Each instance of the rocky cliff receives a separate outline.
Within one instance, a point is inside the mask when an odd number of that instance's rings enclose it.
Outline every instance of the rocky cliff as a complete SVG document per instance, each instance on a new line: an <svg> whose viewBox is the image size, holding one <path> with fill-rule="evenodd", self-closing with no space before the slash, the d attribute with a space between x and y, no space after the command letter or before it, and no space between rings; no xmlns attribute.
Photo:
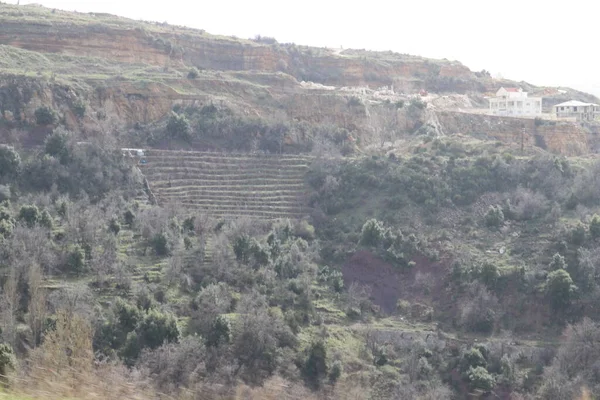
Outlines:
<svg viewBox="0 0 600 400"><path fill-rule="evenodd" d="M466 67L457 62L434 60L388 52L371 52L352 50L343 51L286 44L267 44L256 41L210 35L202 31L157 24L142 23L112 16L72 13L33 6L19 7L0 3L0 44L8 45L43 53L56 53L107 59L115 62L132 64L139 63L163 66L184 66L226 71L241 71L286 72L298 79L342 86L352 86L365 85L374 87L395 84L408 89L433 87L444 81L451 92L453 81L459 90L474 89L485 89L485 83Z"/></svg>
<svg viewBox="0 0 600 400"><path fill-rule="evenodd" d="M568 155L578 155L587 154L590 150L588 145L587 132L580 124L569 122L559 122L520 118L503 117L486 115L478 115L459 112L442 111L437 113L438 118L446 134L454 134L459 133L478 137L498 140L508 143L514 143L529 147L536 146L554 153Z"/></svg>

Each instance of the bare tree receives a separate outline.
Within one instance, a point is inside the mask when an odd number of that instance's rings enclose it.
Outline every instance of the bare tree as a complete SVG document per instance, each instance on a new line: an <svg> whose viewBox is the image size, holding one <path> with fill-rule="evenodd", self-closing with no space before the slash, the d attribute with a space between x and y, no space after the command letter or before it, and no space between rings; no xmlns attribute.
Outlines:
<svg viewBox="0 0 600 400"><path fill-rule="evenodd" d="M176 282L180 282L181 274L182 276L184 264L183 259L180 255L177 254L173 256L168 260L168 265L165 274L165 279L168 286L170 286Z"/></svg>
<svg viewBox="0 0 600 400"><path fill-rule="evenodd" d="M0 304L2 327L2 333L3 339L14 347L16 343L16 315L19 305L21 295L18 289L18 271L14 266L9 268L5 283L0 298Z"/></svg>
<svg viewBox="0 0 600 400"><path fill-rule="evenodd" d="M40 342L43 323L47 312L47 306L46 301L47 297L45 289L43 287L43 274L39 265L35 263L30 265L27 277L30 297L27 318L28 323L32 333L32 343L34 347Z"/></svg>
<svg viewBox="0 0 600 400"><path fill-rule="evenodd" d="M64 312L70 319L75 315L90 321L94 316L93 307L93 294L87 286L83 284L78 284L61 289L52 293L48 297L48 302L51 308L54 313Z"/></svg>
<svg viewBox="0 0 600 400"><path fill-rule="evenodd" d="M112 235L106 235L101 242L101 246L92 248L92 255L91 270L96 274L96 282L101 285L113 274L118 262L118 251L116 238Z"/></svg>

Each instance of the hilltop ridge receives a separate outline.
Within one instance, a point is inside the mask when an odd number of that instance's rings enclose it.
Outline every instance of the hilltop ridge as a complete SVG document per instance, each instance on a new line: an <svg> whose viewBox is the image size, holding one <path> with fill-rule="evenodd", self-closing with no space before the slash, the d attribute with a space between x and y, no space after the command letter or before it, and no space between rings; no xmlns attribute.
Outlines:
<svg viewBox="0 0 600 400"><path fill-rule="evenodd" d="M9 138L11 129L19 128L22 123L35 123L35 112L41 105L54 109L69 129L88 135L118 130L124 145L165 146L165 140L146 141L131 129L142 130L149 136L158 137L174 107L182 110L214 104L222 111L247 118L296 125L298 121L321 126L333 124L345 130L363 146L393 142L405 135L417 132L480 134L503 139L508 133L499 136L485 127L495 125L494 119L479 125L482 129L465 131L479 116L471 116L475 109L487 107L485 97L493 93L501 86L519 86L535 95L544 95L544 109L567 99L600 102L593 96L569 89L541 88L527 83L493 79L486 71L475 72L456 61L430 59L404 54L348 49L331 49L279 43L272 38L243 39L213 35L202 30L164 24L136 21L107 14L69 12L41 7L0 4L0 121L0 137ZM315 142L330 141L322 131L307 133L293 127L284 132L278 148L284 151L307 149ZM566 131L576 140L577 151L569 151L565 154L581 154L589 151L588 133L574 124L554 131L550 127L544 128L550 136ZM211 139L202 138L187 144L170 142L170 147L227 150ZM390 112L389 104L408 105L420 94L425 94L426 109L399 109L398 116ZM440 126L437 111L462 111L458 117L447 121L461 120L458 124ZM43 135L43 128L37 128L22 140L28 144L39 143ZM75 102L84 104L88 111L80 117L74 111ZM553 150L564 152L566 144L558 144ZM529 142L540 132L528 131ZM505 126L519 125L519 121L507 120Z"/></svg>

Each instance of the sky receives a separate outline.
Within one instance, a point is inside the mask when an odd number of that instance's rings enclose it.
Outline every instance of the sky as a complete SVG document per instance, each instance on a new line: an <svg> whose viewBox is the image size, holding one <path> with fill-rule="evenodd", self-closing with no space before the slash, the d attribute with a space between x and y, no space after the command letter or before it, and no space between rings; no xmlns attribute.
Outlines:
<svg viewBox="0 0 600 400"><path fill-rule="evenodd" d="M279 42L324 47L388 50L433 58L445 58L459 61L474 71L485 69L498 76L518 81L524 80L536 85L567 86L600 95L600 63L597 27L600 4L597 0L581 0L574 2L559 0L373 0L366 1L312 0L293 2L269 0L229 0L195 1L173 0L166 1L132 0L20 0L20 4L35 3L50 7L79 12L105 12L135 19L163 22L202 29L210 33L249 38L259 35L275 37ZM15 4L18 0L3 0Z"/></svg>

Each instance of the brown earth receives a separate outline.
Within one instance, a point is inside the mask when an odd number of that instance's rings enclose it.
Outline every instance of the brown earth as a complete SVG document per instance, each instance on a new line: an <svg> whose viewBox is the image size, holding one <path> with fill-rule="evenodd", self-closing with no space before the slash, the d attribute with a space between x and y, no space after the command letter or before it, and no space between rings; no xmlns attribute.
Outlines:
<svg viewBox="0 0 600 400"><path fill-rule="evenodd" d="M423 256L417 256L412 260L417 264L412 268L397 268L366 250L357 251L344 265L342 270L345 285L349 286L353 283L368 286L371 290L371 300L386 313L393 313L396 309L398 300L403 299L414 305L419 305L433 307L442 300L447 272L445 265L448 260L437 263L432 262Z"/></svg>
<svg viewBox="0 0 600 400"><path fill-rule="evenodd" d="M469 69L456 61L434 60L388 52L379 53L350 50L341 52L330 49L291 45L269 45L248 40L210 35L199 30L144 24L122 18L112 17L120 23L110 23L91 14L70 13L56 10L50 16L46 9L38 7L17 7L0 3L0 43L43 53L57 53L108 59L119 63L182 66L195 66L199 68L226 71L260 71L272 73L279 71L287 72L298 79L343 86L355 86L364 85L374 87L393 84L410 89L428 88L426 81L434 77L461 79L461 85L468 81L470 87L482 87L475 84L478 79ZM15 13L19 13L36 20L15 20ZM85 18L86 24L67 22L69 17L78 20Z"/></svg>
<svg viewBox="0 0 600 400"><path fill-rule="evenodd" d="M587 132L580 124L569 122L547 121L536 120L529 118L518 118L473 114L461 112L441 111L436 114L446 134L454 134L459 133L479 137L498 140L508 143L522 143L526 147L539 147L554 153L558 153L566 155L580 155L589 153L590 149L588 145Z"/></svg>

